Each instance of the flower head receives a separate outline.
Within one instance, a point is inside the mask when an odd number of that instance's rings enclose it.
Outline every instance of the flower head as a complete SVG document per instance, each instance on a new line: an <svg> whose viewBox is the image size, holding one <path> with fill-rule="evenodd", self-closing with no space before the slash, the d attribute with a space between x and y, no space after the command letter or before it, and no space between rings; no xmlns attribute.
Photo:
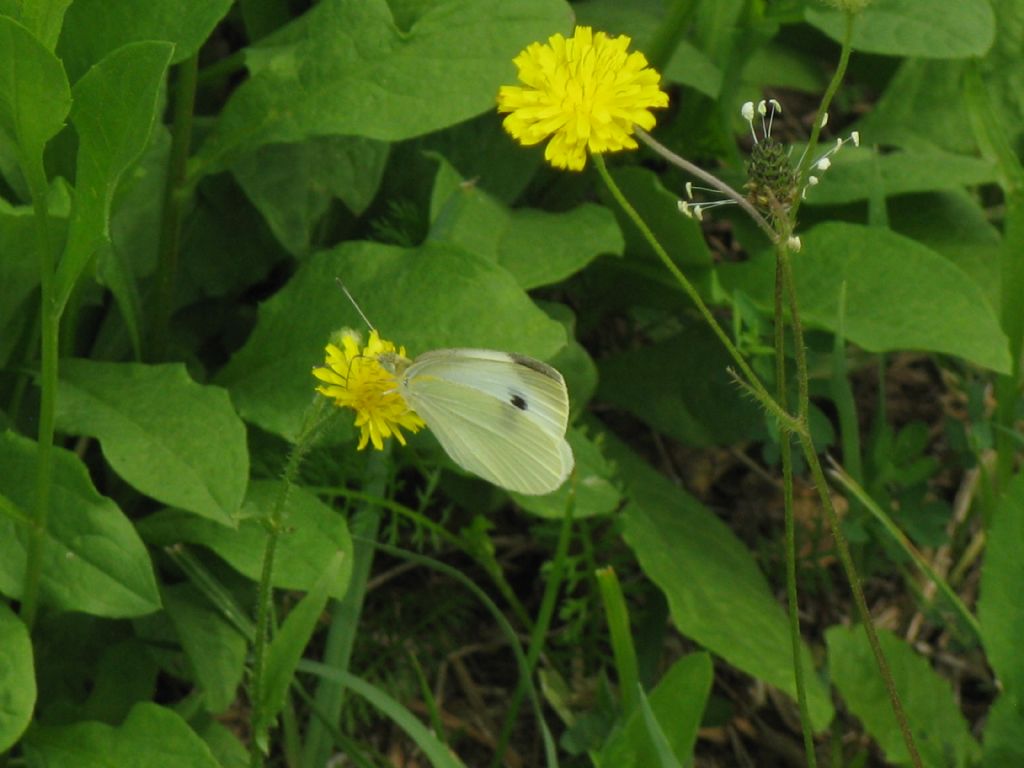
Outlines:
<svg viewBox="0 0 1024 768"><path fill-rule="evenodd" d="M406 444L402 429L415 433L426 424L410 409L398 390L398 384L393 373L382 365L381 358L405 358L405 348L396 348L392 342L381 340L376 330L371 331L367 344L361 350L359 333L347 329L341 333L340 347L333 343L327 344L325 366L314 368L313 375L324 383L316 388L318 392L334 400L335 406L351 408L356 411L355 425L361 430L358 450L363 450L370 441L377 450L383 450L383 440L393 435L402 445Z"/></svg>
<svg viewBox="0 0 1024 768"><path fill-rule="evenodd" d="M593 33L590 27L576 27L573 37L567 39L561 34L552 35L546 44L532 43L515 58L519 79L525 86L502 86L498 95L498 112L509 113L502 123L510 135L524 145L533 145L550 138L544 157L555 167L581 171L585 165L587 152L600 153L637 148L633 135L634 125L649 131L656 119L649 109L668 106L668 97L659 87L660 76L639 52L626 53L631 40L628 36L611 37L602 32Z"/></svg>

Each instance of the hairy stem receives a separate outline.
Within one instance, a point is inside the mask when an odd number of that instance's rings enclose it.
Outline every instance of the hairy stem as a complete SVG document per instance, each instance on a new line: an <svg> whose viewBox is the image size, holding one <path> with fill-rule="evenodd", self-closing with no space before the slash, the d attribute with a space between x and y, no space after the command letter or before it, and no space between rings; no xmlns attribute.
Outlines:
<svg viewBox="0 0 1024 768"><path fill-rule="evenodd" d="M795 525L791 434L782 428L779 435L780 451L783 475L785 531L786 583L788 610L795 683L805 752L808 768L816 768L817 764L802 659L802 641L799 612L796 559L797 559ZM778 252L787 250L784 244L777 245L774 299L776 377L778 401L784 408L788 408L786 386L784 294L783 256Z"/></svg>
<svg viewBox="0 0 1024 768"><path fill-rule="evenodd" d="M273 607L273 574L277 543L284 524L284 514L290 492L295 482L303 459L312 446L319 428L323 425L328 401L318 395L314 402L307 411L303 425L291 449L282 474L281 486L266 521L267 534L262 563L258 594L255 638L253 644L253 664L250 681L250 703L253 709L250 721L254 726L250 744L250 765L254 768L262 768L265 754L269 751L268 731L266 725L260 725L266 720L262 716L264 679L266 670L266 650L269 639L271 618Z"/></svg>

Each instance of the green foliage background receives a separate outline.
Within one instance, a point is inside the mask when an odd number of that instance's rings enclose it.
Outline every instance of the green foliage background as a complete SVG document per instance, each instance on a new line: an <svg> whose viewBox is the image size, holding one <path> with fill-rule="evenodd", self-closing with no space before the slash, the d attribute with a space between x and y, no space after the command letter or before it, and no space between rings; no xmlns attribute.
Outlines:
<svg viewBox="0 0 1024 768"><path fill-rule="evenodd" d="M571 670L545 663L543 694L565 765L689 765L700 723L714 723L715 679L743 675L795 696L792 656L778 572L716 513L667 477L650 437L692 450L740 449L772 466L777 429L731 384L725 354L592 173L557 174L503 133L494 108L498 86L515 81L514 54L578 22L633 37L633 46L655 58L673 99L654 134L676 151L742 185L740 102L785 94L796 107L776 128L801 139L835 61L843 14L811 0L578 1L546 0L148 0L0 0L0 607L0 748L25 765L245 765L244 728L231 731L215 718L240 710L268 512L280 490L280 468L314 395L311 374L332 331L363 324L334 282L339 275L378 329L414 354L441 347L482 347L521 352L553 363L566 375L572 401L577 552L596 530L607 534L595 557L636 576L639 596L663 602L669 623L632 631L655 652L641 707L628 712L608 685L616 673L604 654L585 671L605 686L603 704L580 706L563 688ZM876 0L855 23L853 69L836 102L836 136L859 130L863 146L844 149L805 203L795 278L811 346L818 443L851 466L849 424L830 425L849 373L910 350L975 392L997 381L1002 418L975 407L963 423L962 464L984 466L994 447L1010 468L1018 442L1020 329L1024 323L1024 232L1018 156L1024 119L1023 0ZM288 693L297 664L310 691L331 675L299 663L323 650L321 616L336 616L359 564L349 525L361 509L352 492L389 497L421 517L413 530L444 534L483 563L499 532L469 521L518 504L521 523L548 532L562 517L570 488L543 499L511 498L459 473L427 433L383 459L356 453L352 429L342 416L289 498L274 578L282 623L270 660L269 711L305 721L309 707ZM927 766L1024 765L1024 662L1020 653L1024 482L993 473L961 532L987 532L977 613L982 636L957 635L956 653L984 670L984 734L959 706L948 681L896 633L883 642ZM731 321L734 338L769 379L773 269L768 240L738 214L716 212L714 236L675 209L687 178L643 152L609 159L616 181L709 302ZM813 730L862 725L879 760L909 761L860 635L837 623L809 636L803 649ZM56 433L37 622L31 628L18 616L37 498L40 338L48 329L41 288L61 311ZM884 424L864 436L862 483L901 525L917 531L909 491L936 475L936 464L884 452ZM334 675L402 727L435 766L464 764L405 709L410 692L369 686L357 668ZM882 534L854 516L871 533L860 555L899 589L905 614L921 607L935 633L954 623L923 596ZM291 733L280 764L320 765L331 750ZM661 37L672 13L685 13L682 40ZM608 630L596 606L586 620L604 649ZM662 652L668 635L684 637L689 656ZM396 543L418 548L405 523L393 522ZM905 467L926 467L916 486Z"/></svg>

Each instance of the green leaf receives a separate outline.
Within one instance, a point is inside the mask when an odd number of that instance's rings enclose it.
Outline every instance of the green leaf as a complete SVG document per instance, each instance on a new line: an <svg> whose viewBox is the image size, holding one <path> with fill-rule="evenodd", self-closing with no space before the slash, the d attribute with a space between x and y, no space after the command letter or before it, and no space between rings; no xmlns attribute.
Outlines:
<svg viewBox="0 0 1024 768"><path fill-rule="evenodd" d="M818 225L803 235L803 249L794 259L795 282L803 323L835 331L838 314L838 299L843 282L847 287L845 325L846 339L869 351L922 350L956 355L997 372L1009 371L1007 342L994 311L980 288L952 263L925 246L887 230L846 223L835 222ZM757 258L740 265L722 265L718 273L726 290L740 289L769 309L774 270L770 258Z"/></svg>
<svg viewBox="0 0 1024 768"><path fill-rule="evenodd" d="M843 204L867 199L877 193L885 197L944 189L953 189L993 182L996 178L995 163L984 159L935 150L900 151L881 154L869 149L848 147L835 154L831 168L822 177L821 182L807 191L807 204Z"/></svg>
<svg viewBox="0 0 1024 768"><path fill-rule="evenodd" d="M121 723L135 705L141 702L149 701L156 695L156 684L159 667L149 644L135 637L131 637L93 648L99 651L99 659L85 651L82 655L88 666L83 687L88 687L89 695L85 702L74 709L74 716L68 720L95 720L111 724Z"/></svg>
<svg viewBox="0 0 1024 768"><path fill-rule="evenodd" d="M19 329L31 316L27 302L39 285L40 273L38 261L33 256L36 246L36 235L34 214L31 206L12 206L0 198L0 327L5 330L0 336L0 363L5 365L20 337ZM50 224L54 231L59 231L59 220L51 217Z"/></svg>
<svg viewBox="0 0 1024 768"><path fill-rule="evenodd" d="M765 437L765 422L762 412L756 404L738 393L727 370L733 363L718 339L702 324L693 323L686 327L682 333L651 345L611 355L600 360L599 397L630 412L658 431L687 444L698 446L726 445L741 440Z"/></svg>
<svg viewBox="0 0 1024 768"><path fill-rule="evenodd" d="M353 214L361 215L376 195L389 153L389 144L353 136L315 137L301 143L264 145L242 154L231 163L231 170L253 204L257 207L280 242L294 255L304 255L310 248L316 227L333 199L340 199Z"/></svg>
<svg viewBox="0 0 1024 768"><path fill-rule="evenodd" d="M711 265L711 255L700 226L697 222L680 214L678 207L679 193L665 189L658 176L651 171L640 167L615 168L612 175L626 197L642 217L674 262L681 265L706 266ZM657 257L645 238L617 203L612 200L608 192L602 189L599 193L618 219L626 244L626 252L655 261Z"/></svg>
<svg viewBox="0 0 1024 768"><path fill-rule="evenodd" d="M466 181L446 160L440 157L440 164L431 199L431 240L456 244L496 261L516 278L522 288L527 290L561 281L581 270L601 254L623 254L623 240L614 216L606 207L586 203L567 211L555 213L533 209L509 209L471 182Z"/></svg>
<svg viewBox="0 0 1024 768"><path fill-rule="evenodd" d="M205 546L216 553L239 572L254 581L259 579L266 536L266 519L281 488L280 481L253 481L238 517L238 529L233 530L179 510L163 510L147 517L138 524L139 532L151 546L164 547L184 542ZM324 504L314 495L298 487L291 487L284 510L286 529L279 538L272 586L277 588L308 591L338 549L352 555L352 544L344 517ZM350 556L340 578L334 586L330 596L340 600L347 587L351 562Z"/></svg>
<svg viewBox="0 0 1024 768"><path fill-rule="evenodd" d="M429 729L420 722L406 707L379 688L354 675L340 669L325 666L317 663L303 662L300 669L343 684L345 688L365 699L392 722L404 731L424 754L434 768L465 768L464 764L452 752L450 747L444 743Z"/></svg>
<svg viewBox="0 0 1024 768"><path fill-rule="evenodd" d="M131 766L135 768L220 768L207 746L179 715L170 710L148 702L136 705L123 723L118 728L96 722L83 722L61 727L39 727L32 730L24 742L30 768L52 768L56 766L74 766L78 768L111 768L115 766Z"/></svg>
<svg viewBox="0 0 1024 768"><path fill-rule="evenodd" d="M606 452L618 463L630 502L623 511L624 539L633 550L644 572L665 593L674 625L682 633L741 670L775 686L795 697L792 651L787 619L750 552L720 519L651 468L634 453L608 435ZM823 728L831 721L833 712L828 693L812 666L806 647L803 654L811 718L815 731Z"/></svg>
<svg viewBox="0 0 1024 768"><path fill-rule="evenodd" d="M259 320L250 338L220 374L218 382L229 388L240 413L248 420L273 433L287 436L295 434L317 383L309 371L324 360L324 348L332 332L343 327L362 329L366 326L335 282L340 277L384 338L405 346L411 355L442 347L481 347L518 352L546 360L567 343L564 328L536 307L509 273L485 259L449 245L430 243L414 250L375 243L349 242L334 250L314 255L273 298L261 305Z"/></svg>
<svg viewBox="0 0 1024 768"><path fill-rule="evenodd" d="M690 654L676 661L664 675L650 694L644 697L644 702L658 724L670 747L674 758L684 764L693 750L713 679L713 669L710 654L701 652ZM649 732L650 728L645 725L647 718L646 712L635 712L627 718L620 729L614 731L602 748L599 765L608 768L644 768L658 764Z"/></svg>
<svg viewBox="0 0 1024 768"><path fill-rule="evenodd" d="M395 141L436 131L492 109L499 85L514 81L513 57L528 44L569 28L571 16L568 6L557 0L418 0L399 5L394 12L384 0L328 0L317 5L293 23L249 48L246 60L251 77L234 92L198 159L205 173L213 172L229 153L273 142L292 142L318 135L350 135Z"/></svg>
<svg viewBox="0 0 1024 768"><path fill-rule="evenodd" d="M854 20L852 44L856 51L895 56L946 59L966 58L984 55L992 45L995 35L995 18L989 0L965 0L937 5L931 0L887 0L869 4ZM807 21L837 41L842 41L846 22L844 12L815 3L808 3L805 13Z"/></svg>
<svg viewBox="0 0 1024 768"><path fill-rule="evenodd" d="M988 533L978 609L987 659L1006 690L1019 698L1024 696L1024 661L1020 653L1020 639L1024 630L1024 616L1020 609L1020 594L1024 579L1024 562L1021 558L1021 544L1024 540L1024 474L1018 474L1007 487L993 515Z"/></svg>
<svg viewBox="0 0 1024 768"><path fill-rule="evenodd" d="M0 602L0 752L5 752L19 739L31 720L37 695L32 645L27 628L5 603Z"/></svg>
<svg viewBox="0 0 1024 768"><path fill-rule="evenodd" d="M342 581L342 572L350 569L351 552L337 551L310 590L288 614L269 647L267 653L265 676L261 687L262 705L257 711L265 719L253 723L254 731L259 732L270 725L284 706L287 693L297 666L323 612L330 595Z"/></svg>
<svg viewBox="0 0 1024 768"><path fill-rule="evenodd" d="M972 765L980 752L958 707L950 685L931 668L927 660L917 654L901 639L886 631L878 630L879 642L891 669L895 685L904 707L915 742L925 765L961 768ZM826 632L831 677L851 711L859 718L893 763L909 763L909 756L863 628L834 626Z"/></svg>
<svg viewBox="0 0 1024 768"><path fill-rule="evenodd" d="M54 50L62 27L67 7L71 4L71 0L29 0L22 3L21 14L19 20L50 51Z"/></svg>
<svg viewBox="0 0 1024 768"><path fill-rule="evenodd" d="M156 115L160 90L173 47L170 43L142 42L123 46L109 54L77 82L73 90L74 105L70 116L79 138L75 199L65 251L57 270L56 293L60 306L66 301L78 278L100 245L109 241L109 219L113 195L120 177L140 156L148 143Z"/></svg>
<svg viewBox="0 0 1024 768"><path fill-rule="evenodd" d="M165 609L173 624L204 695L204 706L207 711L214 714L222 713L235 701L243 673L247 650L246 638L192 585L187 583L164 588L162 593Z"/></svg>
<svg viewBox="0 0 1024 768"><path fill-rule="evenodd" d="M160 602L152 565L145 547L129 521L113 502L96 491L85 466L74 453L54 447L51 505L42 566L41 592L44 603L53 608L115 618L146 615L160 608ZM23 509L34 509L37 447L35 442L9 432L0 435L0 492ZM21 597L25 568L27 531L0 515L0 592L15 598Z"/></svg>
<svg viewBox="0 0 1024 768"><path fill-rule="evenodd" d="M575 491L573 518L578 519L611 514L618 509L622 496L615 484L615 470L603 455L599 443L588 438L581 429L569 429L567 439L572 447L575 459L574 475L555 492L541 496L528 496L520 494L512 494L518 506L531 513L547 519L561 520L564 516L569 493Z"/></svg>
<svg viewBox="0 0 1024 768"><path fill-rule="evenodd" d="M59 53L73 80L77 80L91 66L116 49L128 44L143 41L167 41L174 44L172 63L178 63L194 55L232 5L231 0L149 0L141 4L131 0L75 0L68 10L59 45Z"/></svg>
<svg viewBox="0 0 1024 768"><path fill-rule="evenodd" d="M1004 693L997 699L988 712L985 724L984 739L984 750L982 764L984 768L1005 768L1009 766L1024 765L1024 743L1021 738L1024 728L1024 710L1018 697L1009 693Z"/></svg>
<svg viewBox="0 0 1024 768"><path fill-rule="evenodd" d="M19 147L25 173L41 171L43 150L49 140L61 130L71 105L70 88L61 62L29 30L9 17L0 16L0 131Z"/></svg>
<svg viewBox="0 0 1024 768"><path fill-rule="evenodd" d="M182 364L148 365L71 359L62 362L58 387L57 423L60 431L97 438L108 462L119 475L138 490L169 505L176 506L231 527L245 492L249 467L245 428L236 414L227 393L218 387L194 383Z"/></svg>

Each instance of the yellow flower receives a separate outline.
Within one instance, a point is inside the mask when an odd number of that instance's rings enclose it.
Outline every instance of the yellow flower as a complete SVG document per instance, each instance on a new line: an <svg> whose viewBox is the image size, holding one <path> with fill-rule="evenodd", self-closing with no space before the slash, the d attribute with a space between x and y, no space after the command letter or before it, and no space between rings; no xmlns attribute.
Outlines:
<svg viewBox="0 0 1024 768"><path fill-rule="evenodd" d="M592 33L591 27L576 27L573 37L568 39L560 34L552 35L546 44L533 43L515 58L519 80L527 86L501 86L498 96L498 112L509 113L502 123L508 133L523 145L533 145L552 137L545 150L545 157L554 167L581 170L585 167L587 149L594 154L638 147L632 135L635 125L649 131L656 120L650 109L668 106L668 96L659 89L660 75L640 52L626 53L631 40L628 36L610 37L602 32Z"/></svg>
<svg viewBox="0 0 1024 768"><path fill-rule="evenodd" d="M426 425L408 406L398 390L394 375L381 364L380 357L389 355L405 358L405 347L397 349L392 342L381 340L376 330L371 331L366 347L360 350L360 334L347 329L342 333L341 348L333 343L326 345L326 366L314 368L313 375L325 384L317 387L317 391L334 400L335 406L351 408L356 411L355 425L361 432L358 450L364 449L369 441L378 450L383 450L383 440L393 436L403 445L407 444L402 429L415 433Z"/></svg>

